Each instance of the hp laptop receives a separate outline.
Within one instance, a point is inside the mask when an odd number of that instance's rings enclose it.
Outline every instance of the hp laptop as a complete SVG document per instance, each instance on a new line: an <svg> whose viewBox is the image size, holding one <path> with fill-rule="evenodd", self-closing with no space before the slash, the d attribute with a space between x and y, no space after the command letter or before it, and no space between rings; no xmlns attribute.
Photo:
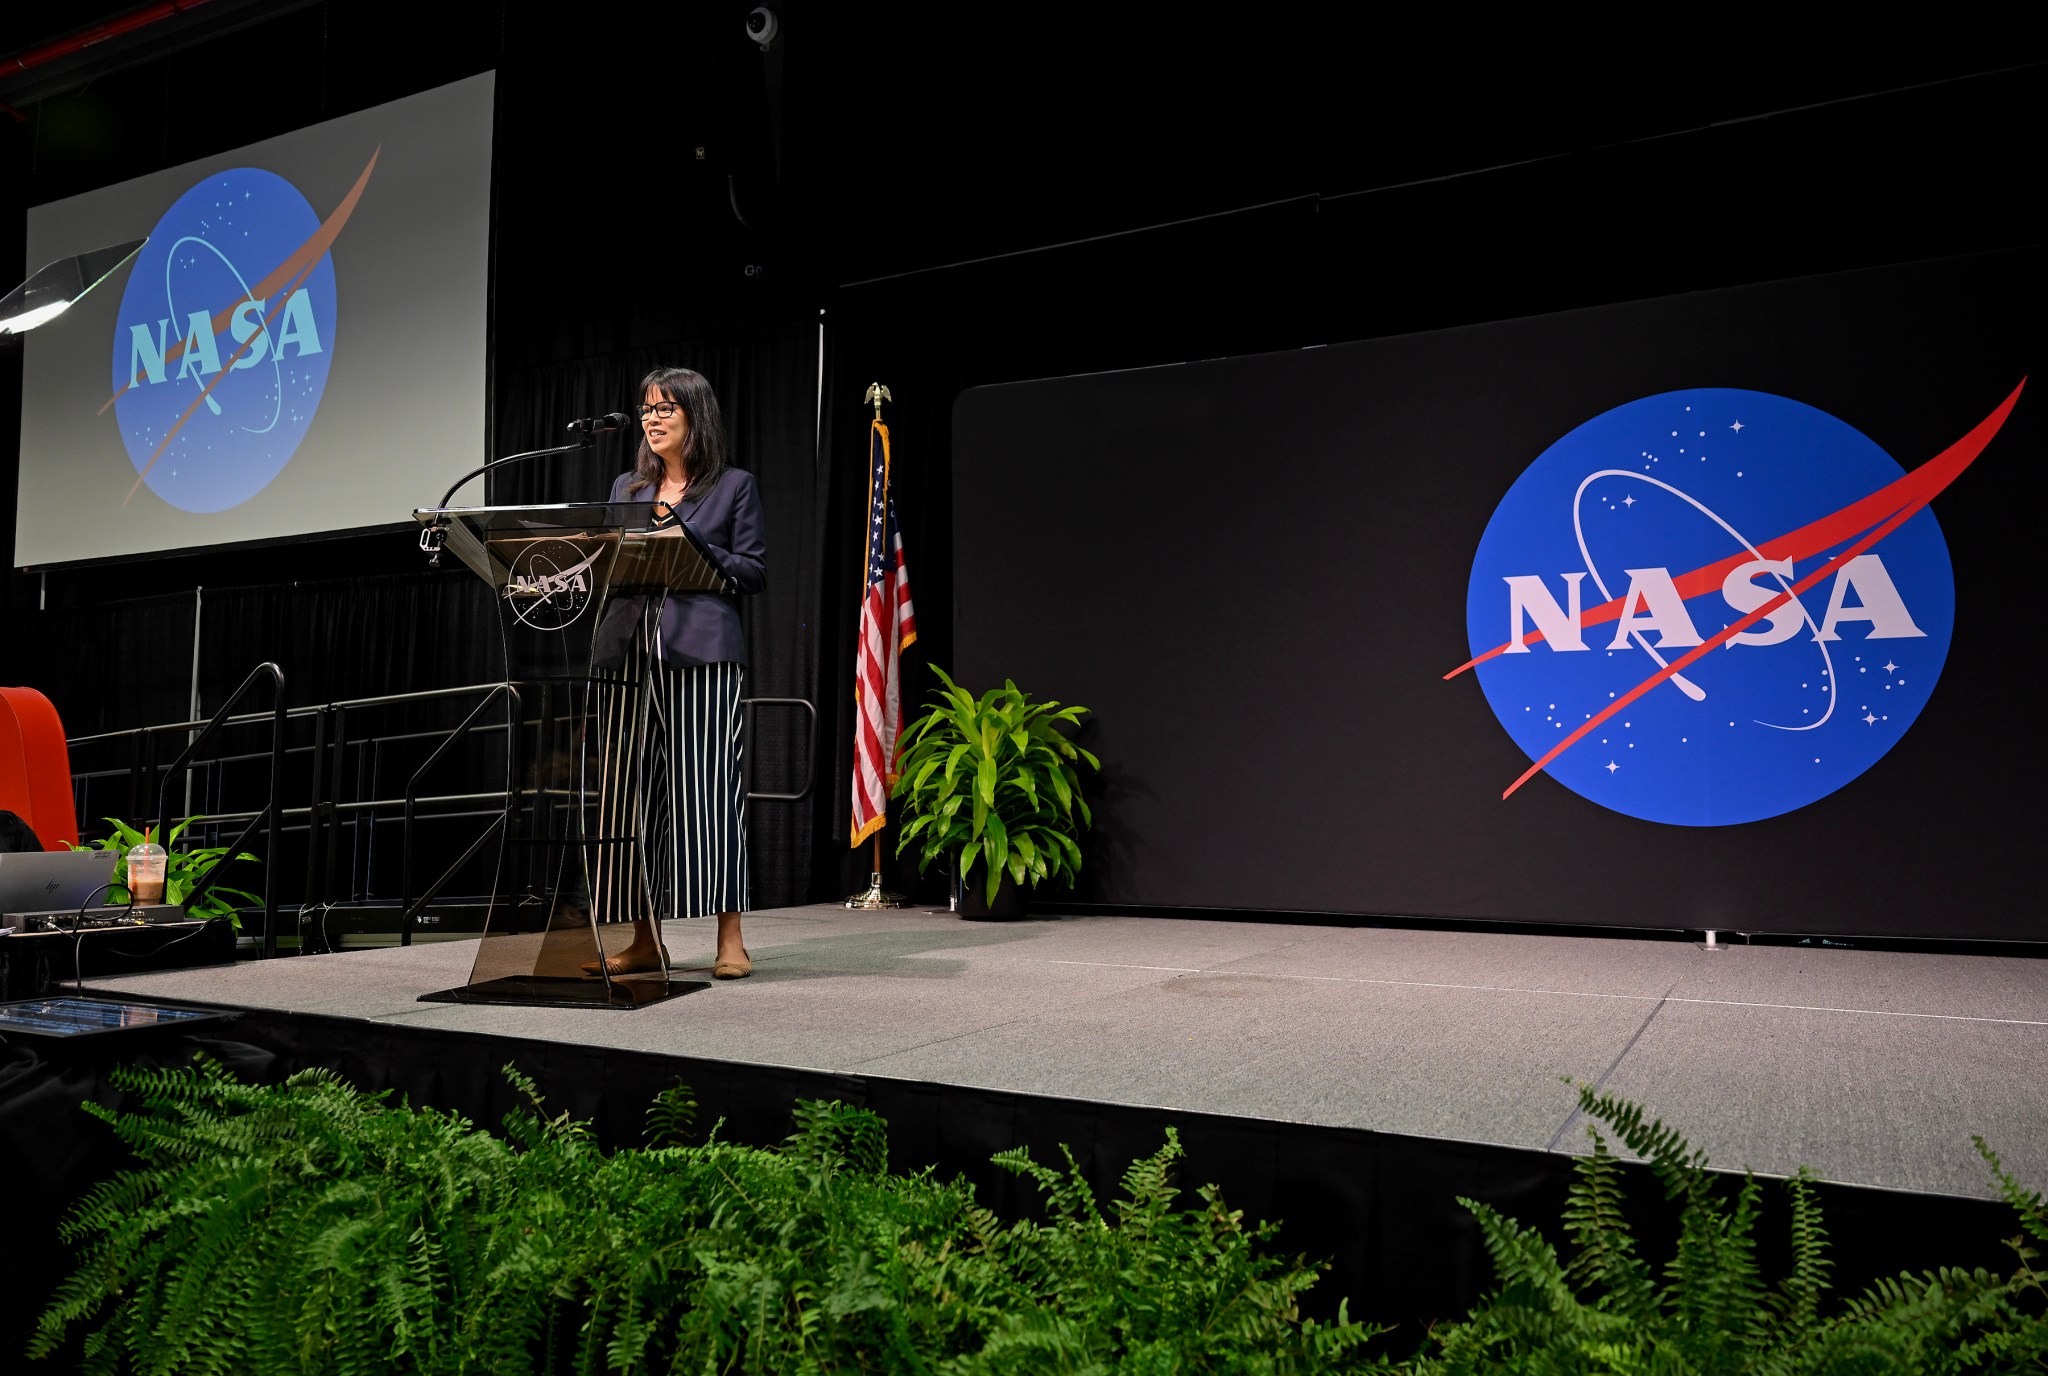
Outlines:
<svg viewBox="0 0 2048 1376"><path fill-rule="evenodd" d="M85 850L18 853L0 853L0 927L14 927L8 916L56 911L75 912L90 900L90 908L102 907L106 898L102 888L110 882L117 856L113 851Z"/></svg>

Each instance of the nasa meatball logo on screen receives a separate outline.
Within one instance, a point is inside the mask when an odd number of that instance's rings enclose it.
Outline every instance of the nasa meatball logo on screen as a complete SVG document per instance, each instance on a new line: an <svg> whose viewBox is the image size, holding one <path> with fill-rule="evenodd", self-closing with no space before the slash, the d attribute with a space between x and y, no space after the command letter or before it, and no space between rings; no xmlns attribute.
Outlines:
<svg viewBox="0 0 2048 1376"><path fill-rule="evenodd" d="M1539 456L1501 499L1474 555L1466 605L1472 659L1445 677L1475 671L1491 709L1532 763L1502 794L1506 798L1540 772L1595 803L1636 818L1683 826L1717 826L1760 820L1800 809L1852 782L1886 755L1925 708L1949 652L1956 598L1947 545L1928 502L1979 455L2020 396L2017 387L1991 417L1911 472L1848 423L1795 399L1752 390L1704 389L1645 396L1584 422Z"/></svg>
<svg viewBox="0 0 2048 1376"><path fill-rule="evenodd" d="M113 343L113 409L137 478L171 506L193 513L221 512L249 500L278 477L305 439L325 392L336 338L337 299L332 254L323 250L340 224L324 225L306 199L284 178L254 167L212 173L181 196L162 216L133 266L120 305Z"/></svg>

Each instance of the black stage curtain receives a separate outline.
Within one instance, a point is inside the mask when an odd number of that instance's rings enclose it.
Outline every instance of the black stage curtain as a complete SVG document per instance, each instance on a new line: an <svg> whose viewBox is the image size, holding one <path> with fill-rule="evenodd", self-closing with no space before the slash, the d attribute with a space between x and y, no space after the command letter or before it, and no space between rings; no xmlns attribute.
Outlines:
<svg viewBox="0 0 2048 1376"><path fill-rule="evenodd" d="M439 571L204 591L201 608L200 702L205 713L216 711L256 665L276 662L285 674L288 704L302 706L494 681L502 677L496 614L487 587L451 558ZM265 692L244 700L239 711L263 710L270 702Z"/></svg>
<svg viewBox="0 0 2048 1376"><path fill-rule="evenodd" d="M0 683L37 688L51 699L70 737L160 722L185 720L189 714L193 657L194 594L181 591L84 606L15 613L0 644ZM137 566L138 580L147 577L143 566Z"/></svg>
<svg viewBox="0 0 2048 1376"><path fill-rule="evenodd" d="M827 900L862 890L873 867L873 841L850 850L852 767L856 720L852 687L863 591L872 409L863 399L870 382L887 384L896 399L883 408L891 434L891 487L902 531L919 638L900 664L900 685L905 720L911 720L937 682L926 665L951 666L950 416L958 369L938 360L875 346L873 332L841 324L828 328L823 388L827 421L820 440L819 502L827 514L820 533L822 598L816 639L827 664L828 699L820 702L819 781L814 810L815 898ZM889 826L880 834L884 887L926 902L945 903L946 877L937 870L923 877L895 857L898 810L892 803ZM919 367L903 367L914 356Z"/></svg>
<svg viewBox="0 0 2048 1376"><path fill-rule="evenodd" d="M542 448L568 439L561 429L571 419L638 407L640 379L657 366L684 366L704 374L720 399L731 461L755 474L768 522L768 587L742 603L751 662L746 696L798 698L818 703L819 492L817 439L818 331L814 321L799 319L549 365L499 376L494 421L499 454ZM568 456L510 465L488 476L493 505L604 499L614 478L633 463L638 431L604 435L592 449ZM749 809L755 907L799 904L810 898L814 796L807 803L757 802ZM806 771L806 726L800 709L757 709L748 746L750 788L764 792L794 792Z"/></svg>
<svg viewBox="0 0 2048 1376"><path fill-rule="evenodd" d="M953 671L953 618L972 610L955 606L953 582L953 407L968 387L1059 373L1085 373L1294 346L1317 337L1326 307L1306 280L1210 273L1208 263L1288 260L1314 239L1317 206L1304 198L1179 228L841 287L828 314L821 477L824 488L822 647L834 696L821 707L821 804L815 851L821 898L859 888L870 870L870 851L848 851L853 730L852 675L861 584L870 409L861 400L872 380L890 386L894 400L884 408L892 439L891 490L897 505L919 624L919 642L905 658L901 691L908 720L939 684L929 665ZM1039 511L1089 497L1058 480L1058 455L1042 468L1014 473L1015 519L1026 530ZM948 879L937 866L924 877L897 859L895 808L883 836L884 884L928 902L945 903ZM1071 699L1062 683L1019 682L1033 697ZM962 684L978 694L1000 681Z"/></svg>
<svg viewBox="0 0 2048 1376"><path fill-rule="evenodd" d="M195 656L194 619L198 614L197 672L200 716L210 715L261 662L276 662L285 673L287 704L295 707L486 681L503 676L496 657L497 624L486 588L453 561L439 572L199 590L16 614L7 641L0 680L37 687L52 698L71 737L187 719L191 714ZM245 699L238 711L266 710L271 698L267 692Z"/></svg>

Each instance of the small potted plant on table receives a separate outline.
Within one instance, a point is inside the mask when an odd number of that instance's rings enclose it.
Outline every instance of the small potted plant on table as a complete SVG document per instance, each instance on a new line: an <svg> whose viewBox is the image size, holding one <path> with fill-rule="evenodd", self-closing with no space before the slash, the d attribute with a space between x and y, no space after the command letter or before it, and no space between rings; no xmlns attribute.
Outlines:
<svg viewBox="0 0 2048 1376"><path fill-rule="evenodd" d="M195 815L175 825L165 839L166 864L165 885L161 901L175 905L184 905L191 889L215 866L226 862L226 848L218 846L184 850L178 844L188 828L207 819ZM127 885L127 853L151 838L123 820L104 818L114 830L110 836L71 848L109 850L119 853L106 901L110 905L128 904L132 897ZM237 934L242 930L237 903L261 906L264 898L245 890L216 883L188 907L188 916L199 919L228 918ZM260 863L255 855L242 851L233 859Z"/></svg>
<svg viewBox="0 0 2048 1376"><path fill-rule="evenodd" d="M975 698L934 665L944 686L903 736L892 795L904 800L897 854L916 846L920 873L941 856L954 858L963 916L1021 916L1023 888L1073 882L1082 864L1077 838L1093 819L1081 794L1079 766L1100 769L1096 757L1067 738L1055 725L1076 725L1088 708L1034 701L1010 681Z"/></svg>

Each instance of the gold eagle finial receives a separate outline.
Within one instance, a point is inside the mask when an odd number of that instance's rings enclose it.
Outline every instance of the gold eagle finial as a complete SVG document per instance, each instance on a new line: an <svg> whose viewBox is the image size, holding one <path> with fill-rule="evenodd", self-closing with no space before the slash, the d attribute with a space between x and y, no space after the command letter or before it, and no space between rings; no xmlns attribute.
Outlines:
<svg viewBox="0 0 2048 1376"><path fill-rule="evenodd" d="M870 384L864 395L864 402L874 404L877 421L881 419L881 407L884 402L893 402L893 397L889 389L878 381Z"/></svg>

